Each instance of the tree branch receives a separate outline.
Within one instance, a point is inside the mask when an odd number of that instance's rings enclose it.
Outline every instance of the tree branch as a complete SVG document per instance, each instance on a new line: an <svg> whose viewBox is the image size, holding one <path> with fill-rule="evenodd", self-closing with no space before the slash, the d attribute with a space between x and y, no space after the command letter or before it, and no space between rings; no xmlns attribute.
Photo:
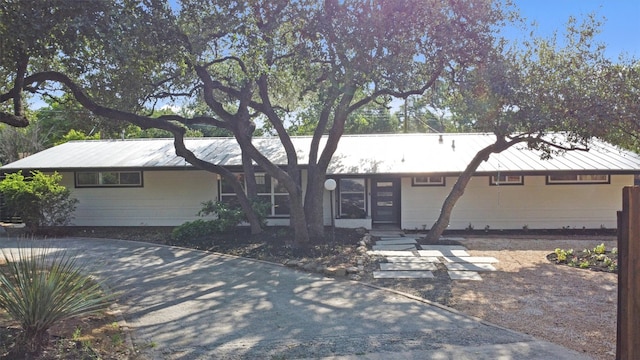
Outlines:
<svg viewBox="0 0 640 360"><path fill-rule="evenodd" d="M202 67L207 68L212 65L219 63L222 63L226 61L231 60L235 61L240 67L242 71L246 74L247 70L246 66L243 61L239 58L235 56L228 56L222 58L216 59L210 62L203 65L202 66Z"/></svg>
<svg viewBox="0 0 640 360"><path fill-rule="evenodd" d="M204 124L211 125L229 130L229 125L226 123L217 119L210 117L203 116L191 118L186 118L179 115L173 114L168 114L166 115L161 115L156 119L167 121L176 121L185 125L193 125Z"/></svg>
<svg viewBox="0 0 640 360"><path fill-rule="evenodd" d="M22 53L17 61L16 68L16 77L14 83L14 87L17 91L15 93L13 97L14 109L14 114L19 117L24 117L24 111L22 97L22 91L24 87L25 81L25 76L27 69L29 59L27 55Z"/></svg>
<svg viewBox="0 0 640 360"><path fill-rule="evenodd" d="M349 113L365 105L370 102L374 99L381 96L390 96L400 98L405 98L412 95L418 95L422 94L433 85L441 74L444 69L444 64L440 61L436 70L432 74L431 78L420 88L407 91L396 91L389 89L381 89L372 93L370 96L366 97L355 103L351 105L348 111Z"/></svg>
<svg viewBox="0 0 640 360"><path fill-rule="evenodd" d="M27 127L29 124L29 120L26 118L22 116L18 116L5 112L0 112L0 123L4 123L14 127Z"/></svg>

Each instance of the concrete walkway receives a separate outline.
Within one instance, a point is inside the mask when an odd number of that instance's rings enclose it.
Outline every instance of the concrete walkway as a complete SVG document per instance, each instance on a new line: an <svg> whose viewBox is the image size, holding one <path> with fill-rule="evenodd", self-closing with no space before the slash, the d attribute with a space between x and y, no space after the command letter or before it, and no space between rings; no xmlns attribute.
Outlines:
<svg viewBox="0 0 640 360"><path fill-rule="evenodd" d="M108 283L122 293L120 305L142 359L450 359L589 359L583 355L550 343L486 323L451 310L386 290L351 281L330 279L272 264L185 249L125 241L74 238L36 242L54 249L70 249L92 264L95 272L108 278ZM10 250L18 245L15 240L0 237L0 246Z"/></svg>
<svg viewBox="0 0 640 360"><path fill-rule="evenodd" d="M398 235L394 233L389 234L377 234L378 239L368 253L372 255L384 256L386 262L380 264L380 270L372 272L375 279L426 279L435 278L433 271L437 271L437 264L442 264L451 280L466 280L483 281L478 272L485 271L497 271L492 264L498 262L497 258L489 257L473 257L468 254L465 247L458 245L418 245L416 237L408 237L403 234Z"/></svg>

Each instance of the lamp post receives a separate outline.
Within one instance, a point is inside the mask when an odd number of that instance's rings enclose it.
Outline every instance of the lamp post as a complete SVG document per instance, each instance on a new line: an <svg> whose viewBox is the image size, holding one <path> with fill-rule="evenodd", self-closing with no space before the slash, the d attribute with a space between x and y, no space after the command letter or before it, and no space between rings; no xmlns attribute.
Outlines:
<svg viewBox="0 0 640 360"><path fill-rule="evenodd" d="M335 225L334 206L334 202L333 195L334 191L336 188L337 184L335 180L333 179L327 179L324 183L324 188L330 192L330 201L331 217L332 237L332 241L335 242Z"/></svg>

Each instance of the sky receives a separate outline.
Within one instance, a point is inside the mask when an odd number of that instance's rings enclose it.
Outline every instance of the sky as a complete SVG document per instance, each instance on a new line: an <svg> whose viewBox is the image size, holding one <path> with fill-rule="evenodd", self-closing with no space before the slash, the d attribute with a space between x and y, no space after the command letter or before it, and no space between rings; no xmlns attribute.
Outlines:
<svg viewBox="0 0 640 360"><path fill-rule="evenodd" d="M580 19L591 13L595 14L597 19L604 19L600 34L596 37L597 41L607 45L606 55L610 60L615 60L623 53L630 57L640 58L640 0L512 0L520 10L520 14L530 21L534 21L537 25L537 33L542 36L549 36L556 30L562 32L570 16ZM518 37L518 33L508 35Z"/></svg>

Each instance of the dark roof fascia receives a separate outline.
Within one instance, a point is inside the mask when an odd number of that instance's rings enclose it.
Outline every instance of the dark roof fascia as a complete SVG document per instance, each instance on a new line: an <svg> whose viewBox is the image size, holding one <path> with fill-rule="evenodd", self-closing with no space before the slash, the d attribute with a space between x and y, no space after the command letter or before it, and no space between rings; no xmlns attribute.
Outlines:
<svg viewBox="0 0 640 360"><path fill-rule="evenodd" d="M98 167L76 168L51 168L29 169L0 169L0 174L14 173L21 171L26 174L36 170L44 172L79 172L102 171L143 171L147 172L152 171L205 171L190 165L186 166L158 167ZM493 176L499 173L523 176L545 176L549 174L567 174L571 173L588 174L629 175L640 174L640 169L636 170L549 170L527 171L508 170L475 172L472 176ZM402 177L425 176L433 176L456 177L460 175L460 172L418 172L414 173L328 173L327 177L354 178L358 178L367 177L371 178L382 177ZM233 172L243 172L243 166L227 166L226 168ZM255 172L264 172L262 168L254 166ZM299 166L300 170L308 169L308 166Z"/></svg>
<svg viewBox="0 0 640 360"><path fill-rule="evenodd" d="M24 173L28 173L32 171L51 172L86 172L125 171L142 171L146 172L155 171L206 171L187 164L186 166L175 166L153 167L94 167L72 168L50 168L28 169L25 168L21 169L4 169L0 168L0 174L14 173L21 171ZM225 168L232 172L243 172L244 170L242 166L235 165L233 166L225 166ZM254 170L257 172L265 172L262 168L254 165ZM287 168L284 166L280 166L282 169Z"/></svg>
<svg viewBox="0 0 640 360"><path fill-rule="evenodd" d="M487 171L475 172L472 176L494 176L499 173L502 174L508 174L522 176L545 176L551 174L594 174L617 175L631 175L640 174L640 169L636 170L566 170L522 171L511 170L497 171ZM403 177L426 176L433 176L456 177L460 176L462 172L418 172L414 173L372 173L356 174L352 173L346 174L341 174L331 173L327 174L328 177L345 178L357 178L368 177L372 178L381 177Z"/></svg>
<svg viewBox="0 0 640 360"><path fill-rule="evenodd" d="M39 171L47 173L50 172L56 172L60 173L65 172L90 172L94 171L98 172L113 171L171 171L181 170L179 171L188 170L201 170L192 166L178 166L174 167L97 167L75 168L49 168L27 169L26 168L20 169L0 169L0 173L6 174L9 173L14 173L21 171L24 173L28 173L32 171Z"/></svg>

